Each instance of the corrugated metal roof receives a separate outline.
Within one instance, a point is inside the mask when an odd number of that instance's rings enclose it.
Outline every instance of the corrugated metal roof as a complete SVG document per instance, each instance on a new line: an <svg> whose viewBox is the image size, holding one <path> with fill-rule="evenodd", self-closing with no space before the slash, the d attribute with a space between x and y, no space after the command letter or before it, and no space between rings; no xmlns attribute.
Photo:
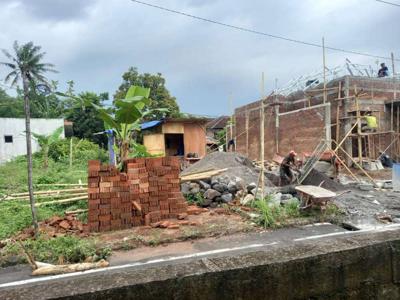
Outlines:
<svg viewBox="0 0 400 300"><path fill-rule="evenodd" d="M141 124L141 130L149 129L157 126L161 124L162 122L163 124L163 120L155 120L151 121L145 122Z"/></svg>

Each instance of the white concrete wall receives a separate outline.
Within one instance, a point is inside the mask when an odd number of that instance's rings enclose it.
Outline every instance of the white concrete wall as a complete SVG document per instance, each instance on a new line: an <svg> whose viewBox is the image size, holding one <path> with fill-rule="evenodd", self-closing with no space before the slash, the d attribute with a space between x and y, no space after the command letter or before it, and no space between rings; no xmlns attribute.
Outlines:
<svg viewBox="0 0 400 300"><path fill-rule="evenodd" d="M0 118L0 163L3 163L19 155L25 155L26 153L25 121L25 119L19 118ZM64 119L31 119L31 131L35 133L42 134L50 134L56 129L60 127L64 127ZM40 150L39 146L35 139L32 138L32 151L36 152ZM13 139L13 143L5 143L5 135L12 135ZM64 130L62 133L62 137L64 137Z"/></svg>

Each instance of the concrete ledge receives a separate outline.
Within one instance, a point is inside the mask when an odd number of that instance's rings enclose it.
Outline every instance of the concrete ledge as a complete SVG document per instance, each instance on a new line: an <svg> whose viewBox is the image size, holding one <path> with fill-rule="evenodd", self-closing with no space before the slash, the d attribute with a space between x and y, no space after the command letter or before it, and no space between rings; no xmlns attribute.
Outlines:
<svg viewBox="0 0 400 300"><path fill-rule="evenodd" d="M21 285L0 290L0 299L132 299L311 299L400 299L400 229L382 232L353 234L348 236L309 240L294 243L274 245L265 250L247 253L234 253L230 255L176 262L172 264L163 264L138 268L131 268L96 273L61 279Z"/></svg>

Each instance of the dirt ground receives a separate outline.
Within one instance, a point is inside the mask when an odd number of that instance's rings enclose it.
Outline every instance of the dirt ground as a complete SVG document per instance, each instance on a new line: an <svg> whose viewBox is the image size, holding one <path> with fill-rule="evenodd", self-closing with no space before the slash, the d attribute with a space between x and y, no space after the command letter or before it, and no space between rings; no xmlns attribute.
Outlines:
<svg viewBox="0 0 400 300"><path fill-rule="evenodd" d="M94 234L93 235L102 246L109 247L114 250L128 250L144 246L155 246L168 243L183 241L207 237L214 237L228 235L242 232L259 231L260 227L255 226L245 219L238 215L226 211L229 215L224 213L218 214L213 209L198 215L189 215L188 220L190 225L180 225L178 229L158 228L154 228L147 226L136 227L131 229ZM171 223L178 223L176 219L170 221Z"/></svg>

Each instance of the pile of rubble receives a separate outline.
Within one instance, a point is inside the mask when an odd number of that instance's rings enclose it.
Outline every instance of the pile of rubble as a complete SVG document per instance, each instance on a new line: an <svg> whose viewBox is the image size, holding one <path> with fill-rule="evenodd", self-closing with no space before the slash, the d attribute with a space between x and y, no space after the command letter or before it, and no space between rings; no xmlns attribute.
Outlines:
<svg viewBox="0 0 400 300"><path fill-rule="evenodd" d="M39 222L39 231L46 234L51 237L55 237L60 236L72 234L80 235L82 236L87 235L88 228L81 221L77 220L76 215L67 215L64 217L54 216L49 219L45 220L46 221ZM23 230L16 238L20 240L25 240L34 236L34 231L32 227L28 227Z"/></svg>

